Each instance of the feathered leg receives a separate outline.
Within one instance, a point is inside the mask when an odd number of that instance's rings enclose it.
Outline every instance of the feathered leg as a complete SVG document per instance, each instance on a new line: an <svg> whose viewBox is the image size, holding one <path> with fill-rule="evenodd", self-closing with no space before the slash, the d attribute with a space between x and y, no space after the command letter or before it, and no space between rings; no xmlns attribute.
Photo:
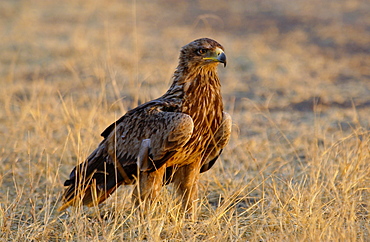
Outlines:
<svg viewBox="0 0 370 242"><path fill-rule="evenodd" d="M150 139L144 139L141 144L137 160L137 165L138 169L137 180L135 188L133 192L133 200L137 206L143 203L152 202L158 195L162 186L163 182L164 173L166 169L165 165L154 171L150 171L151 162L151 158L149 156L151 141Z"/></svg>
<svg viewBox="0 0 370 242"><path fill-rule="evenodd" d="M179 196L182 196L182 205L184 212L190 215L194 220L196 217L197 206L198 194L198 185L200 166L200 162L194 162L194 163L178 168L174 176L173 181L176 189Z"/></svg>
<svg viewBox="0 0 370 242"><path fill-rule="evenodd" d="M153 202L158 196L160 191L163 184L163 179L166 168L167 167L163 166L157 170L153 172L139 172L138 179L135 187L133 193L133 201L134 201L136 205L149 204Z"/></svg>

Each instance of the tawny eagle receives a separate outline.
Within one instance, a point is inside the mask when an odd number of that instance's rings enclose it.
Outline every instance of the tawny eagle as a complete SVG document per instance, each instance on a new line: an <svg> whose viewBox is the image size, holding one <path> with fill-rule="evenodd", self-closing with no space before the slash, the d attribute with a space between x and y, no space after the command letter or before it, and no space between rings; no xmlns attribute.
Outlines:
<svg viewBox="0 0 370 242"><path fill-rule="evenodd" d="M105 138L86 160L73 169L68 180L63 184L67 187L63 195L63 204L60 211L71 205L81 204L92 206L102 202L121 185L136 184L132 197L137 201L152 200L157 196L162 186L170 183L174 183L176 190L182 199L183 207L186 211L193 210L197 200L198 182L199 174L206 171L212 167L230 138L231 128L231 116L223 111L223 104L220 87L220 82L217 72L217 65L222 62L226 67L226 56L223 48L217 41L207 38L200 38L186 45L181 50L178 65L174 73L172 85L164 95L156 99L143 104L129 111L123 116L104 130L101 135Z"/></svg>

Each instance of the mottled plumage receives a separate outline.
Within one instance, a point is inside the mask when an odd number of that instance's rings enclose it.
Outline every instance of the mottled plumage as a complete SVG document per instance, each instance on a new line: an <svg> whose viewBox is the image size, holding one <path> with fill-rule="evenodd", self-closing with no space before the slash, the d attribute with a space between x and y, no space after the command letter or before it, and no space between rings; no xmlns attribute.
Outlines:
<svg viewBox="0 0 370 242"><path fill-rule="evenodd" d="M226 66L226 57L220 44L211 39L204 38L193 41L181 49L179 64L174 74L172 85L163 96L143 104L128 112L118 120L103 131L102 135L104 139L88 158L71 172L69 180L65 181L66 190L63 196L64 205L60 209L64 209L70 205L76 205L81 200L84 205L92 206L102 202L121 184L137 184L132 197L137 201L152 200L157 196L162 185L173 182L182 198L184 209L189 210L194 208L194 202L197 198L197 186L199 174L211 168L229 140L231 129L231 117L223 111L223 105L220 90L220 83L217 73L217 64L222 63Z"/></svg>

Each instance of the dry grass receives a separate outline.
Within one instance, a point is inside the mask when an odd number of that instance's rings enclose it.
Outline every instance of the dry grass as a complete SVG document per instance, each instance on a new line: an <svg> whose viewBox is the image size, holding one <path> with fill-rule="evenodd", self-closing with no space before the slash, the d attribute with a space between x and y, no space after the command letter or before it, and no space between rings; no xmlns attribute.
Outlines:
<svg viewBox="0 0 370 242"><path fill-rule="evenodd" d="M237 1L160 1L156 2L134 1L8 1L0 3L0 63L0 163L0 241L99 241L143 240L194 241L369 241L370 233L369 213L370 203L370 60L369 55L370 29L369 3L360 0L310 1L265 0ZM233 118L234 124L231 142L214 168L201 177L201 194L198 221L189 222L178 213L178 204L170 188L164 189L162 201L148 214L141 214L132 207L130 200L130 187L122 187L100 208L84 209L78 208L62 213L57 212L63 183L73 166L85 159L101 140L99 134L108 125L130 108L161 95L169 86L171 75L177 63L178 49L197 37L213 37L224 45L229 60L227 69L220 69L226 108Z"/></svg>

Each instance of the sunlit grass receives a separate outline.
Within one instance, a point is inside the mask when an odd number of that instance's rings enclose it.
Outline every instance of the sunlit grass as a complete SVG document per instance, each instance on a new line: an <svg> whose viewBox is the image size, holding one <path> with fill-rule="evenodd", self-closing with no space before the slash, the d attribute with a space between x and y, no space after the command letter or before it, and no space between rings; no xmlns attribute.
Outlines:
<svg viewBox="0 0 370 242"><path fill-rule="evenodd" d="M297 1L298 10L284 1L279 1L282 8L261 4L248 4L247 13L241 13L244 4L218 2L213 4L217 11L228 10L228 16L223 18L212 15L196 15L191 23L175 22L179 19L187 19L189 9L213 11L211 6L201 4L173 3L177 11L169 12L166 3L124 2L125 7L119 1L103 2L66 1L58 5L54 2L38 1L33 6L27 2L5 1L1 24L2 28L0 82L0 241L140 241L144 240L155 241L367 241L370 234L369 215L370 159L368 53L360 51L368 34L364 26L353 20L341 25L342 17L334 13L328 17L304 1ZM176 66L179 48L193 39L206 36L217 39L225 46L228 62L227 68L220 68L226 111L232 115L234 126L231 140L215 167L201 175L197 221L188 220L180 211L180 204L171 187L165 187L158 202L144 214L131 203L131 186L120 187L104 204L91 208L76 207L58 213L64 181L73 167L84 160L101 140L100 132L132 107L161 95L169 87L171 74ZM343 14L362 8L358 1L347 1L345 5L338 3ZM295 27L294 14L302 9L306 11L301 24L306 28ZM261 22L258 8L271 12L266 23ZM349 36L341 35L340 29L356 33ZM251 20L254 15L259 22L243 22L238 19ZM357 19L368 21L367 15L359 15ZM281 32L280 25L292 28ZM328 25L320 23L323 18L328 21ZM172 20L176 25L168 25Z"/></svg>

